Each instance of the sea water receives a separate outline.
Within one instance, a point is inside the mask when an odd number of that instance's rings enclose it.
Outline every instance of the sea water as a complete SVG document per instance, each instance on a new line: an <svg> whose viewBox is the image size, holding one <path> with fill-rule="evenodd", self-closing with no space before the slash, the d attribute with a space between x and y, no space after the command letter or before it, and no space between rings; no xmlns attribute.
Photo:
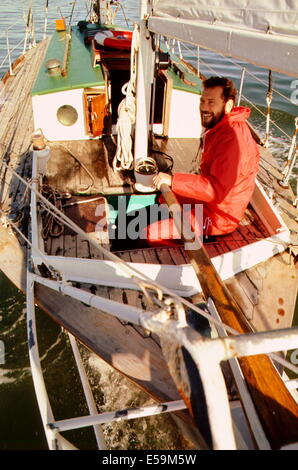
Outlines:
<svg viewBox="0 0 298 470"><path fill-rule="evenodd" d="M0 449L43 449L47 448L33 386L28 357L25 315L25 298L0 271ZM67 334L46 315L37 309L37 324L41 361L52 406L55 412L55 419L61 419L88 414ZM112 449L183 449L188 446L178 433L176 427L167 415L142 419L108 424L103 427L108 447ZM89 351L81 350L90 382L95 386L95 399L100 412L153 404L151 399ZM201 49L200 54L204 62L200 64L200 71L208 77L216 73L228 76L233 79L239 89L242 68L247 68L247 79L243 93L265 113L267 86L253 79L248 73L253 72L267 84L268 74L266 70L239 62L241 69L227 62L221 56ZM275 94L272 104L272 118L284 132L291 136L294 130L294 118L297 113L297 106L290 101L293 96L293 78L273 73L273 86L286 96L286 100ZM0 0L0 64L5 56L7 40L4 30L22 16L26 18L28 1ZM289 149L289 141L279 129L272 127L272 136L270 142L270 149L280 162L285 160ZM92 431L87 429L66 433L65 437L70 439L82 449L96 449ZM63 8L60 1L53 0L49 2L52 9L49 18L49 30L54 27L54 18L62 13L67 18L72 8L67 1ZM23 36L25 25L24 19L9 31L9 45L17 45ZM39 21L39 27L36 33L37 39L41 39L43 34L43 0L36 0L34 4L34 15ZM124 3L127 18L136 19L138 15L137 0L128 0ZM252 122L263 137L265 128L265 118L261 116L252 107ZM78 0L75 12L76 18L84 19L87 13L84 0ZM11 53L14 60L22 51L22 45ZM7 71L7 61L0 69L0 75ZM248 103L242 99L243 106Z"/></svg>

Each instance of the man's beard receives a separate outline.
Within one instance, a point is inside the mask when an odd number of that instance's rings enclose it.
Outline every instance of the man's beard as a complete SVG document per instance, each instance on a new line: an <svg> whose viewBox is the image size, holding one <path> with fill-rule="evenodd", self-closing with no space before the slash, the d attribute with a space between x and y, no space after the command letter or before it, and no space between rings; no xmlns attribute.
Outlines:
<svg viewBox="0 0 298 470"><path fill-rule="evenodd" d="M202 126L206 128L206 129L210 129L214 127L224 116L225 115L225 111L223 110L222 112L216 115L213 113L211 113L201 112L201 116ZM204 124L204 115L210 115L211 117Z"/></svg>

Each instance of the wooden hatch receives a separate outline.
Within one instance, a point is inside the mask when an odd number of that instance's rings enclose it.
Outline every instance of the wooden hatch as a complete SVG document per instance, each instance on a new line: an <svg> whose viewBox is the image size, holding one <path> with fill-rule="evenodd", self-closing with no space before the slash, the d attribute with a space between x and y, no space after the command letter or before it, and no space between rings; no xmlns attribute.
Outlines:
<svg viewBox="0 0 298 470"><path fill-rule="evenodd" d="M86 124L86 129L89 136L96 137L100 136L104 133L105 125L105 118L107 114L106 94L102 91L98 92L89 89L89 90L84 91L85 120Z"/></svg>

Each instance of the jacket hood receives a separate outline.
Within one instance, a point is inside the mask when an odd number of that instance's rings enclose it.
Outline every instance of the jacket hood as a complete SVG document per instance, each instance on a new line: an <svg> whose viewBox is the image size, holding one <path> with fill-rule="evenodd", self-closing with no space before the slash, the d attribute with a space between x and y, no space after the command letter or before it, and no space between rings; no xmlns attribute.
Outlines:
<svg viewBox="0 0 298 470"><path fill-rule="evenodd" d="M246 107L234 107L231 112L225 115L224 116L214 127L210 129L206 129L206 134L208 133L215 132L220 128L224 126L232 127L234 123L240 122L244 122L249 118L250 114L250 109Z"/></svg>

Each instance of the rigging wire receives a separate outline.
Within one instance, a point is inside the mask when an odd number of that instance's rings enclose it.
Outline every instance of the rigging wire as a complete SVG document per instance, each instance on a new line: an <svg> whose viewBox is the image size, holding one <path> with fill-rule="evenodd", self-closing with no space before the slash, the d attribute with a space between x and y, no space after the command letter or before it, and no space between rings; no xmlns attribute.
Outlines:
<svg viewBox="0 0 298 470"><path fill-rule="evenodd" d="M266 118L266 114L262 111L244 95L241 97L260 114ZM291 136L280 127L275 121L271 120L272 125L274 125L286 138L290 140ZM200 57L199 61L206 66L210 71L216 75L219 75L217 71L211 66L205 60ZM265 81L256 76L253 72L250 72L246 67L245 72L259 82L265 85L269 85ZM271 86L272 92L273 92L279 95L284 99L290 103L292 103L290 99L286 96ZM234 65L238 68L242 67L231 59L219 54L230 61ZM184 48L194 54L194 51L189 47L183 43Z"/></svg>
<svg viewBox="0 0 298 470"><path fill-rule="evenodd" d="M255 109L264 117L266 118L266 114L261 110L245 96L243 95L242 94L242 98L246 101ZM274 126L283 134L289 139L291 139L291 136L284 131L279 125L274 122L276 121L271 121ZM199 60L210 70L217 75L219 74L207 63L202 59Z"/></svg>

